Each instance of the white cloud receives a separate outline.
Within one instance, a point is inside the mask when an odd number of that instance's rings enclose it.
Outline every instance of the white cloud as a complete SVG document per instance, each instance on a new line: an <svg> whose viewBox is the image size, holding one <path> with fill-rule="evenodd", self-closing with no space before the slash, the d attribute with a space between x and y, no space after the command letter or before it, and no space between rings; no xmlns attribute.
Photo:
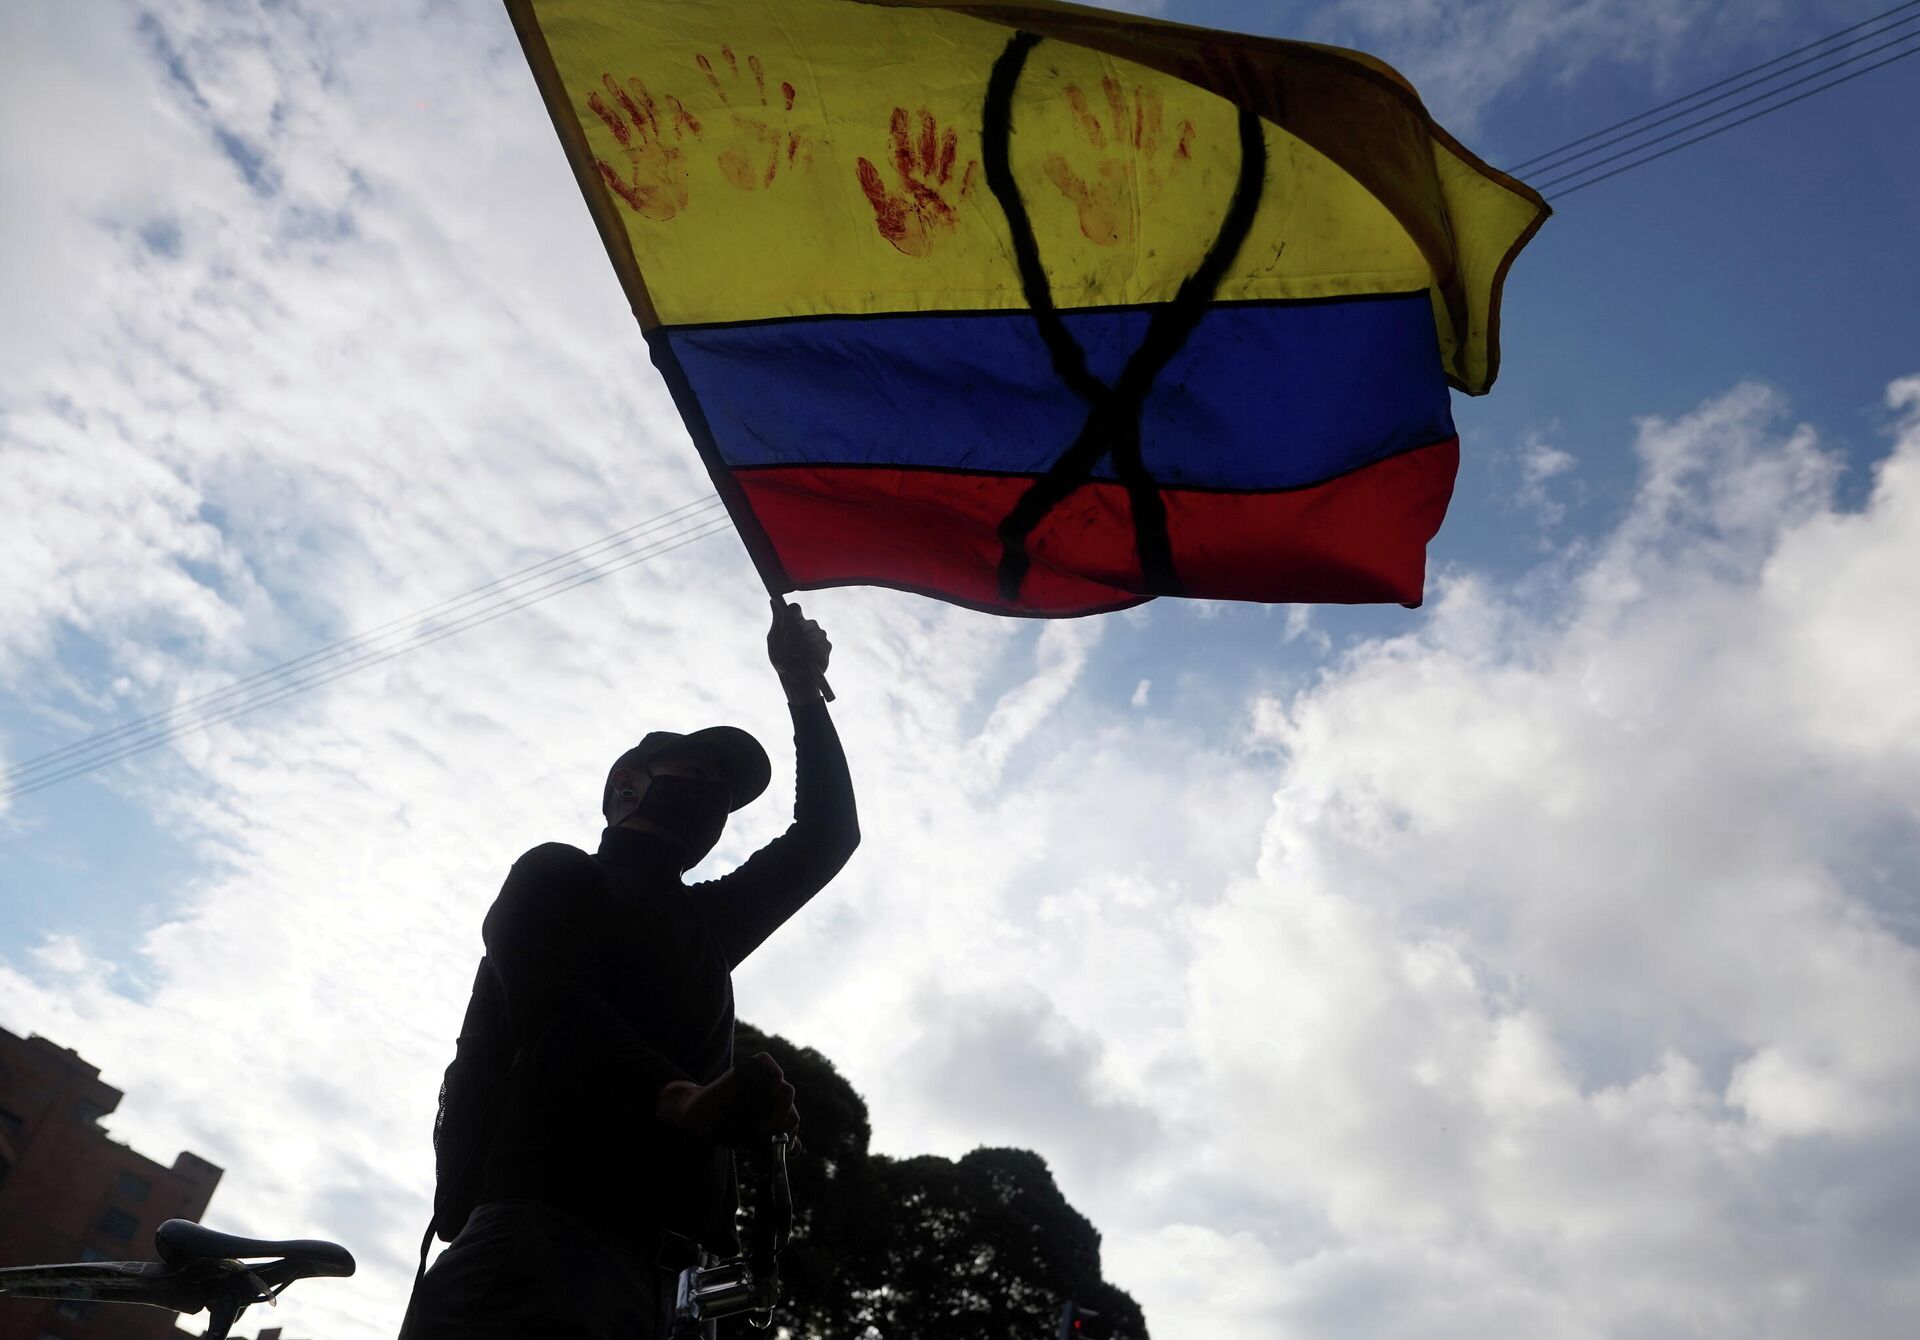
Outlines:
<svg viewBox="0 0 1920 1340"><path fill-rule="evenodd" d="M34 949L32 956L42 969L57 976L70 979L77 978L100 966L76 939L69 935L52 935Z"/></svg>
<svg viewBox="0 0 1920 1340"><path fill-rule="evenodd" d="M1657 86L1704 54L1767 38L1792 11L1777 0L1764 0L1732 10L1707 0L1336 0L1315 10L1307 26L1316 37L1366 49L1389 61L1412 81L1439 120L1456 132L1474 131L1483 113L1502 93L1539 77L1568 82L1595 64L1612 63L1650 66Z"/></svg>
<svg viewBox="0 0 1920 1340"><path fill-rule="evenodd" d="M1049 623L1040 630L1035 651L1039 671L1000 698L973 744L973 784L985 788L996 785L1012 751L1066 698L1081 675L1101 635L1101 624L1093 618Z"/></svg>
<svg viewBox="0 0 1920 1340"><path fill-rule="evenodd" d="M1514 495L1514 503L1531 516L1541 530L1549 530L1559 525L1566 518L1568 503L1554 489L1552 482L1570 473L1577 465L1577 460L1571 453L1552 445L1535 434L1529 434L1520 446L1518 458L1520 481ZM1574 495L1578 497L1577 481Z"/></svg>
<svg viewBox="0 0 1920 1340"><path fill-rule="evenodd" d="M1847 1265L1885 1226L1801 1217L1812 1162L1859 1177L1884 1148L1920 1145L1920 952L1845 882L1855 843L1879 824L1913 836L1920 742L1901 671L1920 582L1885 556L1920 548L1920 513L1908 484L1920 463L1920 421L1910 416L1863 512L1835 509L1835 463L1808 428L1780 429L1778 396L1748 385L1678 420L1641 423L1642 488L1635 506L1551 618L1530 620L1481 579L1453 574L1424 633L1358 647L1321 686L1265 710L1263 728L1287 756L1259 870L1203 917L1196 1018L1212 1109L1276 1201L1313 1203L1354 1252L1396 1241L1448 1246L1468 1281L1533 1290L1459 1315L1415 1287L1390 1319L1397 1333L1448 1335L1474 1328L1608 1336L1705 1324L1708 1333L1897 1334L1900 1313L1871 1273ZM1333 1331L1376 1329L1357 1313L1325 1310L1302 1304ZM1423 1277L1405 1262L1393 1272L1405 1289ZM1835 597L1859 615L1833 626Z"/></svg>
<svg viewBox="0 0 1920 1340"><path fill-rule="evenodd" d="M1297 604L1287 607L1282 640L1289 643L1303 637L1308 637L1313 645L1323 654L1331 647L1331 640L1324 630L1315 627L1313 619L1313 606Z"/></svg>

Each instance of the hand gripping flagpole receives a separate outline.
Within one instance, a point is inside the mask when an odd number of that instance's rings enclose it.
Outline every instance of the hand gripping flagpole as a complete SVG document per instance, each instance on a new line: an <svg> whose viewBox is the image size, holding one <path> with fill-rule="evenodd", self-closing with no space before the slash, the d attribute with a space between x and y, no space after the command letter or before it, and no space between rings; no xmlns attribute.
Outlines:
<svg viewBox="0 0 1920 1340"><path fill-rule="evenodd" d="M777 619L788 619L798 614L797 608L788 604L784 594L775 593L770 597L770 604ZM835 695L822 670L814 673L815 684L823 699L830 703L835 701Z"/></svg>

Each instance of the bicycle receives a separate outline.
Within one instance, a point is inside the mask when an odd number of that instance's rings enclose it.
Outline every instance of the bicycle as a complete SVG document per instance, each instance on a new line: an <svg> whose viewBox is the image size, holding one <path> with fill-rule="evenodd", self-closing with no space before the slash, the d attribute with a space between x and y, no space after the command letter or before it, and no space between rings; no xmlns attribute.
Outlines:
<svg viewBox="0 0 1920 1340"><path fill-rule="evenodd" d="M226 1340L242 1313L257 1302L277 1303L278 1296L296 1280L312 1277L347 1277L355 1273L355 1261L345 1246L321 1240L258 1240L217 1232L191 1221L174 1218L161 1224L154 1235L159 1262L101 1262L0 1268L0 1296L138 1304L165 1308L191 1316L205 1309L210 1317L202 1340ZM746 1249L740 1256L682 1270L677 1277L673 1340L698 1340L704 1321L745 1313L756 1330L770 1327L779 1292L778 1259L792 1232L793 1208L785 1160L792 1137L779 1132L753 1160L755 1194ZM269 1262L249 1266L248 1259L270 1258Z"/></svg>

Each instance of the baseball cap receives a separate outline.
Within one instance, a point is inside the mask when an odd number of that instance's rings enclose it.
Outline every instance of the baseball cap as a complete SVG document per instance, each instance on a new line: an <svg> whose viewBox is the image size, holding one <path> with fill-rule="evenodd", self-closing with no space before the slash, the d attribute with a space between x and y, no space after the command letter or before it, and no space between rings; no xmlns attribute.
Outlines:
<svg viewBox="0 0 1920 1340"><path fill-rule="evenodd" d="M726 782L730 795L730 810L738 810L758 797L770 783L771 767L767 753L755 738L745 730L730 726L714 726L684 734L668 731L649 732L638 744L624 753L610 766L607 785L603 786L603 808L613 772L625 767L638 768L665 758L695 759L714 768Z"/></svg>

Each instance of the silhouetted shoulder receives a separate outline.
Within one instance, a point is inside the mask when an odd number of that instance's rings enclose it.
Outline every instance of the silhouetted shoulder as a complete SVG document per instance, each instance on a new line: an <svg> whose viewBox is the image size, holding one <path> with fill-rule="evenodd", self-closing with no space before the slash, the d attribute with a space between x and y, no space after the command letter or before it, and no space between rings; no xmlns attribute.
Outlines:
<svg viewBox="0 0 1920 1340"><path fill-rule="evenodd" d="M588 870L593 868L593 858L586 852L569 844L558 842L549 842L532 847L516 860L515 868L525 867L531 870L558 870L571 869Z"/></svg>
<svg viewBox="0 0 1920 1340"><path fill-rule="evenodd" d="M561 842L548 842L530 849L515 861L507 881L508 886L540 886L555 888L597 887L601 877L598 866L593 857L579 848Z"/></svg>

